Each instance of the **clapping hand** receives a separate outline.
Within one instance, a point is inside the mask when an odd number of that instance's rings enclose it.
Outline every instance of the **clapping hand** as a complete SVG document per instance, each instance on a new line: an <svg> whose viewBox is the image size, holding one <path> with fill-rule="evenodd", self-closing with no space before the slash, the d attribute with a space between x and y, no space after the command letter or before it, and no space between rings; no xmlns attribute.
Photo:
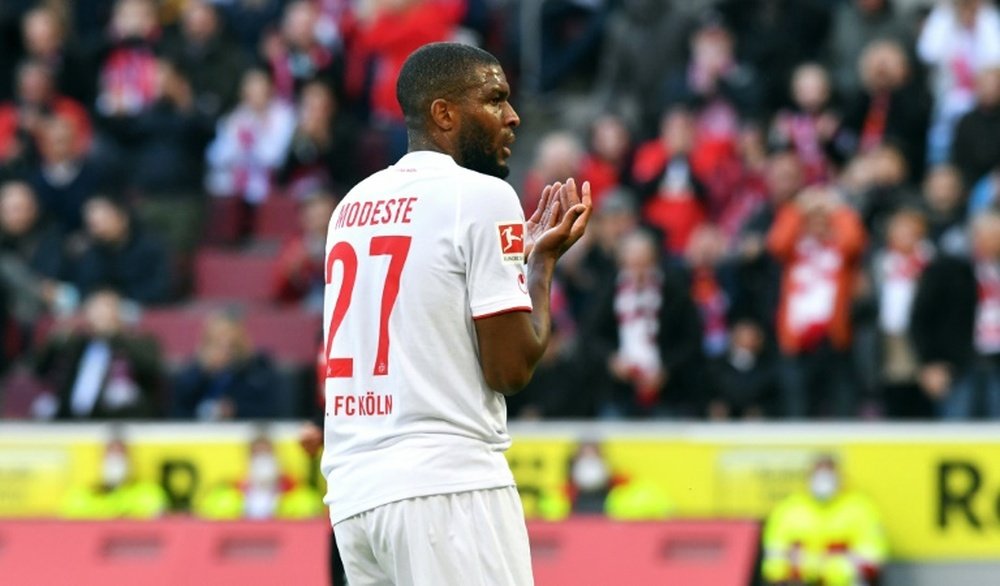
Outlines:
<svg viewBox="0 0 1000 586"><path fill-rule="evenodd" d="M570 178L564 183L558 182L544 187L538 206L526 223L526 259L536 252L554 255L556 259L572 246L584 233L592 211L591 191L589 182L584 182L579 193L574 179Z"/></svg>

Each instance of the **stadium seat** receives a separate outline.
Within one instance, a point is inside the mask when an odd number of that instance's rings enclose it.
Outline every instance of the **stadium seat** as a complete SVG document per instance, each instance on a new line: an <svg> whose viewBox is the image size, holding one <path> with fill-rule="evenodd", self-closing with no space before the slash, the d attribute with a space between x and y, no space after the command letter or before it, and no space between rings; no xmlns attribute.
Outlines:
<svg viewBox="0 0 1000 586"><path fill-rule="evenodd" d="M208 220L205 229L204 239L207 244L216 246L236 244L243 234L247 211L242 200L236 197L214 197L209 200Z"/></svg>
<svg viewBox="0 0 1000 586"><path fill-rule="evenodd" d="M0 380L0 419L29 419L32 415L32 405L39 396L52 391L43 381L35 377L33 373L25 367L20 366L14 368Z"/></svg>
<svg viewBox="0 0 1000 586"><path fill-rule="evenodd" d="M321 338L322 319L320 315L306 312L298 308L256 308L246 314L246 327L256 347L269 353L276 361L301 365L314 365Z"/></svg>
<svg viewBox="0 0 1000 586"><path fill-rule="evenodd" d="M292 197L278 195L267 198L259 207L256 213L254 231L255 238L263 240L285 240L297 234L300 230L299 211L299 202Z"/></svg>
<svg viewBox="0 0 1000 586"><path fill-rule="evenodd" d="M140 332L154 336L159 341L160 347L166 361L173 365L178 365L190 359L198 346L202 324L205 312L183 308L163 308L146 310L143 314L137 328Z"/></svg>
<svg viewBox="0 0 1000 586"><path fill-rule="evenodd" d="M226 300L246 302L263 302L271 299L274 256L261 254L252 254L214 249L204 249L197 253L195 261L195 295L200 300Z"/></svg>

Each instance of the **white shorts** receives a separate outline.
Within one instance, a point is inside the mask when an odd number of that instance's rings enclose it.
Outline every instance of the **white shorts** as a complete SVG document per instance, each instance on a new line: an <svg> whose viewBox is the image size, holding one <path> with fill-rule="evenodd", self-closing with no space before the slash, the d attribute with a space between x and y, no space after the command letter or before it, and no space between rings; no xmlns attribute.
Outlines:
<svg viewBox="0 0 1000 586"><path fill-rule="evenodd" d="M335 539L342 558L350 586L531 586L533 582L528 538L521 501L514 486L406 499L377 507L336 524L334 528Z"/></svg>

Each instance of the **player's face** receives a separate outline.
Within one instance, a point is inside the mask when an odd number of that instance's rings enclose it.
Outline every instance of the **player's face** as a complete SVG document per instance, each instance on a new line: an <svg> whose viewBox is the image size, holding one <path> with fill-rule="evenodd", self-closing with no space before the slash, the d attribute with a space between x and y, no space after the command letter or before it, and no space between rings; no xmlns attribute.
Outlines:
<svg viewBox="0 0 1000 586"><path fill-rule="evenodd" d="M509 173L507 161L511 154L510 146L514 140L514 130L519 124L519 117L509 102L510 89L500 65L482 66L476 73L477 82L462 104L462 122L458 135L457 153L463 167L504 179Z"/></svg>

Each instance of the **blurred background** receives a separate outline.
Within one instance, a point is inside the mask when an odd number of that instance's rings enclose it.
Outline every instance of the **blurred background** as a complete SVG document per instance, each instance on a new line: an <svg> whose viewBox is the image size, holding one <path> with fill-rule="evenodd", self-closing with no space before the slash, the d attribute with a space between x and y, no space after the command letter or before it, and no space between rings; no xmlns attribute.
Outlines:
<svg viewBox="0 0 1000 586"><path fill-rule="evenodd" d="M515 441L509 454L530 522L538 584L916 584L994 585L1000 565L1000 198L1000 12L992 0L4 0L0 5L0 572L17 584L161 583L327 583L329 538L315 458L323 408L316 365L322 329L323 249L328 218L352 184L405 152L405 129L393 91L404 57L427 41L458 40L490 49L503 63L521 119L510 179L530 215L544 184L571 176L592 182L596 210L589 233L560 263L553 288L556 336L529 389L507 402Z"/></svg>

